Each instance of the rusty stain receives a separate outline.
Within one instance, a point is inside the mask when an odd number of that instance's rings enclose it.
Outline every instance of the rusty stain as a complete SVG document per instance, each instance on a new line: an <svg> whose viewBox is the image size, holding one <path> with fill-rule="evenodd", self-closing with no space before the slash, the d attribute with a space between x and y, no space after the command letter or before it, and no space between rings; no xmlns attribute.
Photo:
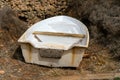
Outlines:
<svg viewBox="0 0 120 80"><path fill-rule="evenodd" d="M31 61L32 53L31 46L32 45L28 44L29 51L28 54L30 63Z"/></svg>
<svg viewBox="0 0 120 80"><path fill-rule="evenodd" d="M75 46L72 50L72 59L71 63L73 66L75 58L75 54L76 50L75 52Z"/></svg>

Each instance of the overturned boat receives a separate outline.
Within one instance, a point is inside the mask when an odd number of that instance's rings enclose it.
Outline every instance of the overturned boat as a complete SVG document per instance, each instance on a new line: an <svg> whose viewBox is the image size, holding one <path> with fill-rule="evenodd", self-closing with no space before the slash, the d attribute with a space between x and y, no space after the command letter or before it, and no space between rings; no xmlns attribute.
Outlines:
<svg viewBox="0 0 120 80"><path fill-rule="evenodd" d="M22 53L26 62L28 63L32 63L46 66L55 67L78 67L82 59L86 47L87 49L89 42L89 33L87 27L82 23L78 20L71 17L65 16L55 16L41 21L33 25L20 37L18 41L21 45L22 51Z"/></svg>

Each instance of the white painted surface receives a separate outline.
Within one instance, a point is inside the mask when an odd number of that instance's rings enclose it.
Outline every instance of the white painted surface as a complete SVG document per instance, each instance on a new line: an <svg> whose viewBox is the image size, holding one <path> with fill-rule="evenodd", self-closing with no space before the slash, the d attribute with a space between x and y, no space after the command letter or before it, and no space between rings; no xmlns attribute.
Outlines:
<svg viewBox="0 0 120 80"><path fill-rule="evenodd" d="M57 16L55 17L49 18L39 22L30 27L23 35L18 41L18 42L29 43L36 48L44 48L59 49L67 50L71 48L76 46L79 47L88 47L89 37L89 35L88 30L84 24L77 20L73 18L65 16ZM84 34L85 36L85 38L80 39L82 38L66 37L61 37L53 36L41 35L37 35L37 37L43 42L40 42L36 39L32 33L36 31L51 32L60 32L64 33L79 34ZM59 45L64 47L57 47L53 45ZM50 46L51 44L52 46L52 47ZM48 44L50 45L47 45Z"/></svg>
<svg viewBox="0 0 120 80"><path fill-rule="evenodd" d="M58 16L50 18L49 18L39 22L30 27L20 38L20 39L17 41L21 43L22 52L26 62L31 63L42 65L53 67L78 67L80 62L81 62L84 52L84 48L88 47L89 39L89 33L87 28L84 24L77 20L71 17L65 16ZM86 36L83 38L68 37L56 36L38 35L35 35L42 41L38 41L32 33L36 31L51 32L60 32L64 33L79 34L83 34ZM40 51L43 47L45 49L49 49L54 50L52 49L64 50L62 57L59 59L49 58L45 58L40 56ZM47 54L50 55L50 53Z"/></svg>

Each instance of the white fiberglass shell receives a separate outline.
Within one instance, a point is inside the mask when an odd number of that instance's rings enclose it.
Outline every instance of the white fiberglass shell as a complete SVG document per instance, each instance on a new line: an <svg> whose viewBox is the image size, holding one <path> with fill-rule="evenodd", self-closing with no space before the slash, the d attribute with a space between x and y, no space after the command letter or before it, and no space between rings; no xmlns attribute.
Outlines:
<svg viewBox="0 0 120 80"><path fill-rule="evenodd" d="M52 17L41 21L33 25L22 35L18 41L18 42L23 43L30 43L33 47L38 48L55 49L66 50L70 49L74 47L88 47L89 39L89 33L87 27L82 23L78 20L71 17L65 16L54 16L56 17ZM43 35L37 34L36 36L38 37L36 38L33 33L36 31L45 32L65 33L74 34L83 34L86 36L83 38L70 37L56 36ZM37 38L39 38L40 41L39 42Z"/></svg>

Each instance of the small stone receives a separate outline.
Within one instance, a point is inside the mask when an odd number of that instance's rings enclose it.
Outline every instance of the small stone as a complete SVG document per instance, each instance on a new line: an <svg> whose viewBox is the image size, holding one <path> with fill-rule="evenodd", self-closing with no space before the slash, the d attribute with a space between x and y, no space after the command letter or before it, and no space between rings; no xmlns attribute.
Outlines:
<svg viewBox="0 0 120 80"><path fill-rule="evenodd" d="M4 70L0 70L0 74L4 74L6 72Z"/></svg>

